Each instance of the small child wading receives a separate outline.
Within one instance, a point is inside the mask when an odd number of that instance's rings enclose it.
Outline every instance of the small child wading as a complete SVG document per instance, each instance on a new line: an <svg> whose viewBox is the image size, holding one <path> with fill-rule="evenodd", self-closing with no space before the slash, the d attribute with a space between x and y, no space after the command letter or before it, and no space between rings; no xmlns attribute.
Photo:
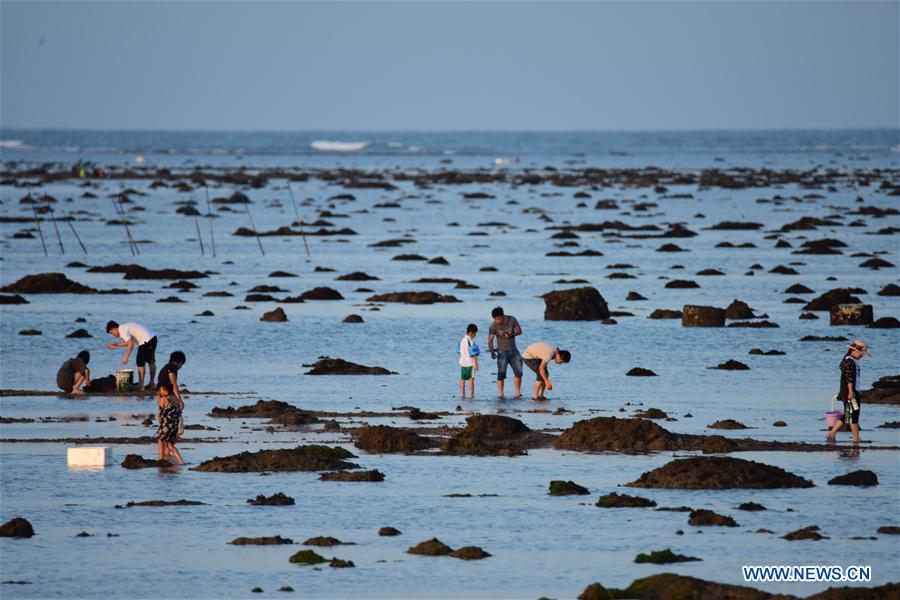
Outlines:
<svg viewBox="0 0 900 600"><path fill-rule="evenodd" d="M479 347L473 342L479 328L474 324L467 325L467 332L460 342L459 349L460 381L460 389L462 400L466 399L465 388L467 380L469 382L470 392L470 398L474 400L475 388L475 381L474 374L478 369L478 356L480 353Z"/></svg>
<svg viewBox="0 0 900 600"><path fill-rule="evenodd" d="M178 450L175 446L179 433L179 422L182 412L178 402L174 397L169 395L168 388L162 386L157 389L158 417L159 429L157 434L158 442L158 460L166 460L169 455L174 456L179 465L185 464Z"/></svg>
<svg viewBox="0 0 900 600"><path fill-rule="evenodd" d="M169 362L160 370L157 388L157 393L159 409L158 420L160 426L158 436L158 447L159 459L163 460L166 455L173 454L178 460L178 464L183 464L180 454L174 445L181 433L182 419L184 407L184 402L181 396L177 379L178 371L186 363L186 355L181 351L171 352ZM161 396L165 398L165 403L160 400Z"/></svg>

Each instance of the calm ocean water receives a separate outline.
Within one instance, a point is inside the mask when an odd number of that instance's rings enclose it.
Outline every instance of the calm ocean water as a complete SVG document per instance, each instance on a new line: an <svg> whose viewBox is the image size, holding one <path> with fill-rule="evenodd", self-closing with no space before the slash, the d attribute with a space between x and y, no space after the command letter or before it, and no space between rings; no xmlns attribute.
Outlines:
<svg viewBox="0 0 900 600"><path fill-rule="evenodd" d="M78 180L25 189L3 186L0 195L3 217L31 215L18 200L28 192L51 194L67 212L80 215L75 224L89 254L82 253L66 227L62 229L63 255L53 229L45 222L48 257L38 238L12 238L33 223L0 223L0 285L32 273L55 271L97 288L119 287L149 293L124 296L29 295L30 305L0 307L0 388L51 389L58 364L82 348L90 349L95 376L118 368L122 353L105 350L107 319L144 321L160 338L160 357L181 348L189 358L180 378L191 389L248 394L188 397L187 422L221 428L200 436L229 436L227 444L196 444L183 447L187 461L308 441L341 444L355 451L344 434L266 432L258 422L223 423L205 416L212 407L274 398L319 411L383 410L411 404L426 410L451 410L458 404L454 348L469 321L482 327L477 340L485 346L490 310L498 302L523 322L522 347L540 339L572 349L573 361L552 371L556 386L549 406L497 399L489 360L478 378L478 399L441 422L457 426L471 412L506 412L535 428L560 429L596 414L623 415L642 405L660 407L678 420L662 424L676 433L711 433L705 426L724 417L754 428L745 432L717 432L773 440L817 441L835 388L842 344L799 342L805 334L863 338L874 348L863 364L863 385L898 371L898 331L829 326L826 312L816 321L799 320L798 304L785 304L787 286L803 282L818 294L834 287L864 287L877 317L900 316L900 301L874 293L898 279L898 268L867 270L853 253L874 254L900 265L897 235L871 235L877 229L900 226L900 217L867 218L865 227L821 227L782 235L795 247L808 239L839 238L849 246L842 255L794 255L763 236L798 217L823 217L865 207L898 208L898 198L869 187L845 184L813 191L824 198L776 205L756 200L801 197L812 191L795 186L726 190L671 185L668 194L693 194L691 199L668 199L648 188L558 188L501 184L417 187L399 181L397 191L352 190L355 202L328 201L348 189L325 180L290 183L306 222L319 218L321 209L347 216L327 218L358 233L340 238L263 237L264 257L254 238L230 235L249 224L248 214L219 211L213 223L218 255L211 256L205 221L201 225L207 253L201 256L193 219L175 213L177 201L206 200L202 189L149 188L151 180L99 180L87 199ZM101 471L68 471L64 444L0 443L0 520L27 516L39 534L33 539L0 541L0 580L26 580L30 585L2 585L2 597L250 597L250 588L262 586L264 597L289 584L302 597L575 597L591 582L626 587L635 578L670 571L740 585L742 564L867 564L873 567L873 585L899 579L897 539L848 540L873 535L900 515L900 469L896 452L757 453L740 457L776 464L816 482L809 490L693 492L642 490L661 505L688 505L733 515L741 526L723 532L687 526L685 514L624 509L605 511L592 506L596 497L670 460L672 452L646 456L576 454L539 449L522 458L370 456L362 452L358 463L386 473L382 484L320 483L311 472L267 476L122 470L117 464ZM2 162L102 165L332 168L336 166L389 170L656 167L887 170L883 178L900 178L900 133L896 130L648 133L165 133L165 132L0 131ZM84 416L80 423L17 423L0 425L0 438L56 438L148 434L129 415L155 412L148 400L0 398L0 416L13 417ZM689 240L618 240L600 234L581 233L581 247L603 251L604 257L558 258L547 226L614 219L639 224L681 222L702 234ZM544 321L541 294L567 286L555 280L583 278L599 289L612 309L634 312L616 325ZM724 306L737 297L781 325L776 329L685 329L676 321L646 319L654 308L681 308L686 303ZM358 543L326 553L355 561L358 568L320 572L286 562L299 547L230 547L226 542L240 535L281 535L300 541L315 535L330 535ZM91 265L137 263L146 266L215 271L196 291L179 294L164 282L126 280L65 266L73 260ZM319 285L337 289L346 300L284 305L290 322L274 324L259 321L276 304L243 302L247 291L258 284L278 285L294 296ZM284 180L244 191L257 228L268 230L291 224L294 214ZM303 364L328 355L381 366L399 373L391 378L303 376ZM433 535L454 546L481 545L493 556L481 563L409 556L403 550ZM386 305L374 312L360 293L434 289L457 296L463 302L425 306ZM898 431L874 426L897 419L896 406L864 406L864 438L877 445L900 445ZM121 226L113 226L110 196L127 186L148 193L132 197L131 228L142 254L132 258ZM666 567L633 564L637 552L670 548L705 560ZM882 483L874 488L834 488L826 480L854 469L873 469ZM207 507L114 510L127 500L198 499ZM583 498L553 498L545 494L550 479L572 479L593 493ZM282 490L298 501L290 508L254 508L245 499ZM817 523L832 540L788 543L781 534ZM762 231L712 231L703 229L726 219L765 223ZM390 259L401 252L446 257L450 266L398 262ZM420 277L460 277L478 289L410 283ZM765 589L807 596L825 584L764 584ZM379 277L377 282L336 282L335 277L358 269ZM727 372L706 369L731 358L747 363L751 371ZM630 263L636 279L608 279L613 264ZM372 248L370 244L409 235L415 242L402 248ZM695 279L700 289L665 289L668 278ZM153 455L154 447L113 446L116 458L131 452ZM733 507L753 499L771 510L746 514ZM783 349L785 357L748 356L750 348ZM405 532L399 538L378 538L378 527L392 525ZM756 243L756 249L718 249L720 241ZM597 199L616 199L621 210L593 210ZM625 376L636 365L656 371L657 378ZM488 191L494 200L463 200L461 192ZM655 250L666 241L689 251L670 255ZM239 191L235 186L210 186L213 198ZM791 265L800 275L769 273L772 266ZM65 335L83 326L94 336L69 340ZM445 493L499 494L496 497L446 498ZM406 418L364 419L370 423L409 424ZM349 313L360 313L364 325L340 322ZM269 279L269 273L283 269L298 278ZM173 305L156 301L176 294L186 302ZM649 211L633 211L634 202L654 202ZM704 277L695 274L716 267L724 276ZM42 336L18 336L26 327L42 330ZM210 291L230 291L234 297L204 297ZM625 301L631 290L648 301ZM577 191L591 194L580 208Z"/></svg>

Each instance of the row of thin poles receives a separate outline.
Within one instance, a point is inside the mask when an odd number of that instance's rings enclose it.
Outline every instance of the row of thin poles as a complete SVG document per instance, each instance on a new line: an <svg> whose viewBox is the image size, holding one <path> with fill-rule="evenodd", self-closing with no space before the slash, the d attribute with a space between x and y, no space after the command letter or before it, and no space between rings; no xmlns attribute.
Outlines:
<svg viewBox="0 0 900 600"><path fill-rule="evenodd" d="M111 198L114 210L123 226L132 256L140 256L140 250L137 242L132 235L126 213L122 205L122 200L119 195ZM206 217L208 222L212 256L216 257L216 246L213 225L213 217L208 188L204 182L207 210ZM296 219L299 223L306 253L310 257L310 251L295 198L289 183L287 185ZM37 213L36 203L32 203L32 211L45 256L49 255L41 224L42 219ZM265 251L261 242L261 238L249 209L249 203L244 203L245 210L253 232L256 238L261 254L265 257ZM54 209L48 205L48 210L62 254L66 254ZM70 217L63 212L63 219L68 225L85 255L88 253L83 241L78 234ZM205 248L197 215L195 213L194 219L201 256L205 256ZM194 205L193 195L190 203Z"/></svg>

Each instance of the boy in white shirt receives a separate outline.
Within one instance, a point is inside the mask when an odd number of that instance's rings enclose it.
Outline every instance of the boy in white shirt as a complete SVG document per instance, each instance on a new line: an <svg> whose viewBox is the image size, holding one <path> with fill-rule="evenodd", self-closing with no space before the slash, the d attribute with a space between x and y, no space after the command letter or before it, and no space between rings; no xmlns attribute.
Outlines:
<svg viewBox="0 0 900 600"><path fill-rule="evenodd" d="M462 400L466 399L465 389L466 381L469 381L470 387L470 399L474 399L474 391L475 387L474 372L478 371L478 357L480 351L474 341L475 336L478 330L476 325L470 323L467 327L467 332L460 342L459 349L459 361L461 377L460 378L460 387Z"/></svg>
<svg viewBox="0 0 900 600"><path fill-rule="evenodd" d="M121 342L108 344L107 348L111 350L120 347L125 347L126 351L122 361L123 366L127 364L136 342L138 347L136 361L138 367L139 383L139 390L144 391L145 364L149 366L149 384L152 390L154 384L156 371L155 354L157 343L157 336L143 325L133 322L120 324L115 321L109 321L106 328L107 333L115 337L122 338Z"/></svg>

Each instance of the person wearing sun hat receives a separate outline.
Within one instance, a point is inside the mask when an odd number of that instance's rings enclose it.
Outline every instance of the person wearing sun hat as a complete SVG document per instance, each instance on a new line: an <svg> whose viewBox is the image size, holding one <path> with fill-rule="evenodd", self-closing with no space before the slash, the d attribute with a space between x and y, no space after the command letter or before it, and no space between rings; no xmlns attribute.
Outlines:
<svg viewBox="0 0 900 600"><path fill-rule="evenodd" d="M831 442L835 441L836 434L843 426L845 422L849 423L854 443L860 443L859 432L860 398L859 394L860 382L860 371L859 360L864 356L871 356L868 346L863 342L857 340L850 344L847 351L840 364L840 388L837 396L844 403L844 415L826 435L826 439Z"/></svg>

